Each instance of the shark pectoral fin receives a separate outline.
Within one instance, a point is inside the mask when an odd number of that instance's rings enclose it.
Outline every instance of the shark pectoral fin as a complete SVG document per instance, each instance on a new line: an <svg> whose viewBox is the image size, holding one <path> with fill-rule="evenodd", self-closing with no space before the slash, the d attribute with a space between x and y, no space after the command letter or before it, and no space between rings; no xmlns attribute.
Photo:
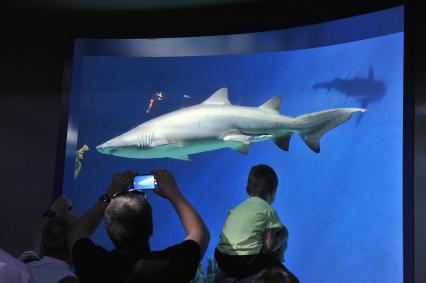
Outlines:
<svg viewBox="0 0 426 283"><path fill-rule="evenodd" d="M251 142L253 137L241 134L228 134L222 139L225 141L230 141L237 142L241 143L245 145L249 145Z"/></svg>
<svg viewBox="0 0 426 283"><path fill-rule="evenodd" d="M181 160L186 161L190 161L189 157L187 156L189 155L172 155L174 156L169 156L169 158Z"/></svg>
<svg viewBox="0 0 426 283"><path fill-rule="evenodd" d="M289 132L284 135L278 136L273 139L274 143L280 148L285 151L288 151L289 149L289 142L292 136L293 132Z"/></svg>
<svg viewBox="0 0 426 283"><path fill-rule="evenodd" d="M154 141L153 141L151 145L152 147L166 145L170 144L170 142L168 140L164 139L158 139Z"/></svg>
<svg viewBox="0 0 426 283"><path fill-rule="evenodd" d="M242 144L234 148L233 149L245 155L247 155L249 151L250 147L251 146L246 144Z"/></svg>
<svg viewBox="0 0 426 283"><path fill-rule="evenodd" d="M182 148L184 145L185 144L181 141L174 141L169 144L171 144L177 147Z"/></svg>

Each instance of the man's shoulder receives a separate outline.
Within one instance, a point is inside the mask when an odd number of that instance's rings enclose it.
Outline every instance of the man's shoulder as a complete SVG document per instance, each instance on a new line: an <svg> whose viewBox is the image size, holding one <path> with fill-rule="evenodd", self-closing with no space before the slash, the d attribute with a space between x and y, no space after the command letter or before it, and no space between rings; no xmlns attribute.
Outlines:
<svg viewBox="0 0 426 283"><path fill-rule="evenodd" d="M100 249L105 251L108 252L106 249L100 246L95 244L90 238L80 238L82 239L78 239L74 244L72 248L73 252L75 250L79 250L84 249L82 250L89 249Z"/></svg>
<svg viewBox="0 0 426 283"><path fill-rule="evenodd" d="M188 253L188 252L197 254L201 254L201 248L199 244L193 240L187 239L182 242L175 245L170 246L162 250L153 251L149 253L144 257L142 257L147 259L151 258L154 258L172 256L172 255L181 256L183 252L184 254Z"/></svg>
<svg viewBox="0 0 426 283"><path fill-rule="evenodd" d="M75 242L72 248L72 254L73 260L76 266L82 263L85 264L93 264L93 261L102 261L107 259L112 253L101 246L96 245L91 239L87 238L81 238Z"/></svg>
<svg viewBox="0 0 426 283"><path fill-rule="evenodd" d="M198 243L192 240L186 240L178 244L171 246L163 250L153 251L143 256L137 258L135 262L132 265L130 273L130 278L135 278L131 282L141 281L148 282L187 282L194 277L199 262L201 257L201 249Z"/></svg>
<svg viewBox="0 0 426 283"><path fill-rule="evenodd" d="M113 251L109 251L102 247L97 245L88 238L83 238L76 241L72 250L72 256L75 268L76 274L79 277L81 282L121 282L120 280L124 278L125 274L133 260L131 256L124 255Z"/></svg>
<svg viewBox="0 0 426 283"><path fill-rule="evenodd" d="M92 246L96 246L93 241L89 238L81 238L74 242L74 243L72 246L72 254L73 254L78 251L80 251L83 249L91 248Z"/></svg>

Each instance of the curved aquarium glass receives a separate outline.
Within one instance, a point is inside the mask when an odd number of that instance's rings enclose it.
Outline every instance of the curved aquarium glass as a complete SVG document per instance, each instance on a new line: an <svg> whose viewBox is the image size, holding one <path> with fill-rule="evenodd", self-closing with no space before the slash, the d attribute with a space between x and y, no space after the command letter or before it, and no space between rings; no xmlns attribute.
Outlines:
<svg viewBox="0 0 426 283"><path fill-rule="evenodd" d="M315 25L268 32L202 37L148 39L101 39L75 38L63 191L76 205L76 212L79 216L90 207L106 189L114 172L126 170L148 173L153 169L166 168L174 172L181 190L203 217L211 232L211 242L203 262L204 272L210 271L208 257L213 254L223 224L229 210L247 198L245 187L249 170L254 165L263 163L272 166L278 174L279 184L274 206L289 233L285 265L304 282L402 282L403 264L402 185L403 151L403 8L399 7L370 14ZM154 229L151 245L153 249L161 249L183 240L185 234L171 204L149 191L147 196L153 207ZM95 242L108 248L112 246L102 224L93 237Z"/></svg>

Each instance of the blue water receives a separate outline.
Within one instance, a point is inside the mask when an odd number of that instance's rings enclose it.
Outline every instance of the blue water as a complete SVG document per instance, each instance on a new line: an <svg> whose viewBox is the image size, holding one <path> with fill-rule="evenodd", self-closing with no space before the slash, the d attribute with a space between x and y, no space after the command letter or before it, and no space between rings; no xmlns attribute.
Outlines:
<svg viewBox="0 0 426 283"><path fill-rule="evenodd" d="M261 163L271 165L279 175L279 186L274 206L289 231L289 244L285 263L304 283L402 282L402 145L403 77L403 33L398 33L361 41L303 50L245 55L151 58L87 56L82 57L79 73L74 75L73 95L79 95L78 105L74 105L78 118L78 148L87 143L91 150L85 154L81 172L74 185L65 187L64 193L76 204L78 216L87 210L106 189L113 173L129 169L143 173L158 168L166 168L174 172L182 192L200 213L210 229L212 239L206 255L212 254L228 211L246 198L245 185L250 166ZM190 156L191 161L164 159L128 159L101 154L95 150L96 146L150 119L175 110L200 103L221 87L227 87L232 104L257 107L276 94L282 97L281 114L292 116L339 107L359 107L361 103L354 84L345 93L335 89L312 89L313 85L331 81L338 78L354 83L356 77L367 79L371 66L375 81L384 84L385 89L380 95L367 91L367 95L376 96L369 100L368 112L354 115L351 120L332 130L321 139L321 153L316 154L307 147L298 135L292 136L289 152L284 152L270 141L254 144L247 156L227 148ZM150 192L147 197L153 206L154 230L150 245L155 249L161 249L183 240L186 235L170 203ZM108 248L112 247L102 224L93 236L95 242ZM154 103L150 113L144 113L152 97L157 91L162 91L166 99ZM369 82L364 79L363 89L369 90Z"/></svg>

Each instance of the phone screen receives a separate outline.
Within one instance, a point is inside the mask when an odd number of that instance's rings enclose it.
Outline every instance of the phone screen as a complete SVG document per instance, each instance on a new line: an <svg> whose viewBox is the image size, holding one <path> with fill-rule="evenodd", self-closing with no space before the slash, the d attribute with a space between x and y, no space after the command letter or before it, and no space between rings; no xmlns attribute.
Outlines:
<svg viewBox="0 0 426 283"><path fill-rule="evenodd" d="M156 188L156 183L155 179L153 175L139 175L134 177L133 184L134 189L145 190L152 190Z"/></svg>

